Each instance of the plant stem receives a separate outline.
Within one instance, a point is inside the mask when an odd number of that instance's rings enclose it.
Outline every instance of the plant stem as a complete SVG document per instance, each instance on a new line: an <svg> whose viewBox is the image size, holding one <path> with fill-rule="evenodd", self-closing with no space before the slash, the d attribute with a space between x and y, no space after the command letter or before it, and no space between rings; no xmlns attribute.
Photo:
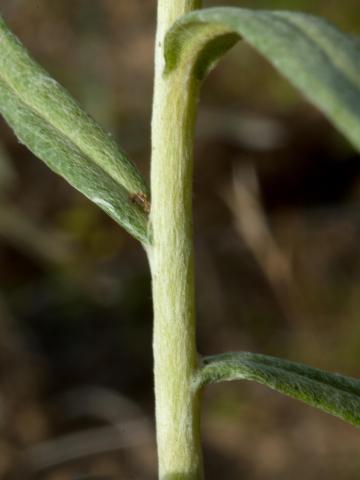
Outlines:
<svg viewBox="0 0 360 480"><path fill-rule="evenodd" d="M192 223L192 166L193 136L197 93L195 84L190 81L188 85L182 84L177 73L163 77L164 64L163 53L164 35L178 17L198 7L201 2L193 0L158 0L158 24L156 40L154 97L152 125L152 153L151 176L152 200L151 221L153 242L148 251L152 274L154 313L154 336L153 341L157 436L159 475L160 480L198 480L202 478L202 459L200 439L200 422L199 395L192 387L193 374L197 367L197 357L195 341L195 310Z"/></svg>

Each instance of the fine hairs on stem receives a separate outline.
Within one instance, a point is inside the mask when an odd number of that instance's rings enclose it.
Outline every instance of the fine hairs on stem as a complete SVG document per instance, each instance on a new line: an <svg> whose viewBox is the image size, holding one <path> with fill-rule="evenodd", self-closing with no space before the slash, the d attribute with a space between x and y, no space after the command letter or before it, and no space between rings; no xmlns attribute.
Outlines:
<svg viewBox="0 0 360 480"><path fill-rule="evenodd" d="M159 478L193 480L202 478L202 458L200 440L200 429L199 390L192 389L192 379L197 369L197 357L195 339L195 310L192 226L192 202L193 138L197 86L193 80L184 80L176 71L165 77L164 50L165 34L177 18L191 11L199 3L192 0L159 0L158 5L158 22L156 40L154 93L153 103L151 177L152 206L150 218L153 242L148 251L151 268L154 312L154 336L153 340L157 438L159 469Z"/></svg>

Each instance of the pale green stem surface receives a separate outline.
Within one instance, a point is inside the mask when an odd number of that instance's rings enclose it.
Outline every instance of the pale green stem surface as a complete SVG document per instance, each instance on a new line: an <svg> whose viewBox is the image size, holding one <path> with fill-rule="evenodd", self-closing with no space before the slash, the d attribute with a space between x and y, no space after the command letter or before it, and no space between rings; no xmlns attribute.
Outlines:
<svg viewBox="0 0 360 480"><path fill-rule="evenodd" d="M152 157L151 178L152 198L151 221L153 242L148 251L152 274L154 310L154 337L153 341L159 478L163 480L198 480L202 478L202 458L200 442L200 426L199 393L192 388L192 379L197 368L197 357L195 339L194 276L192 232L192 164L193 136L197 90L196 84L190 80L187 86L183 84L183 77L177 73L164 77L164 55L163 51L164 35L178 17L201 5L199 1L179 0L158 0L158 26L156 40L154 97L152 127Z"/></svg>

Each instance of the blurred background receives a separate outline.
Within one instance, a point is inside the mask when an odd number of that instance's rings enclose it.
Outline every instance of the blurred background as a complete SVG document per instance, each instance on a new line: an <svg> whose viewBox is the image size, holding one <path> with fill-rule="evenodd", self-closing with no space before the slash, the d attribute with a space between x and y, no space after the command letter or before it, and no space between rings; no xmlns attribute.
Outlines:
<svg viewBox="0 0 360 480"><path fill-rule="evenodd" d="M235 47L212 73L203 88L197 132L194 190L199 351L206 355L231 350L247 350L279 356L354 376L360 375L360 157L317 110L303 100L257 53L244 43ZM28 152L1 119L0 132L0 479L92 480L121 479L156 480L156 455L154 439L151 337L152 327L150 280L146 259L141 247L119 227ZM0 13L33 54L81 103L116 138L148 179L155 19L155 0L0 0ZM360 476L359 433L351 426L262 387L244 382L214 386L205 391L203 407L203 439L207 479L280 480L301 479L356 480ZM254 0L250 2L230 0L215 3L256 8L296 9L322 15L353 34L360 34L359 0Z"/></svg>

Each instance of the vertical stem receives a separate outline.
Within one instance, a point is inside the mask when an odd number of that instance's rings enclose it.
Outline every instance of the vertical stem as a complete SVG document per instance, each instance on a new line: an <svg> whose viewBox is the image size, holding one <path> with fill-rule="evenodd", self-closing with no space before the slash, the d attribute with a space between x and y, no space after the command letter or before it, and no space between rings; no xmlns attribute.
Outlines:
<svg viewBox="0 0 360 480"><path fill-rule="evenodd" d="M200 5L199 0L158 0L158 24L156 42L154 99L152 125L152 162L151 171L152 205L151 215L153 243L148 252L152 274L154 313L154 335L153 342L159 479L164 480L198 480L202 478L202 458L200 440L200 425L199 394L192 390L192 377L197 365L195 338L194 276L192 230L192 158L196 95L196 85L182 85L176 73L164 78L163 73L164 66L163 51L164 35L178 17Z"/></svg>

